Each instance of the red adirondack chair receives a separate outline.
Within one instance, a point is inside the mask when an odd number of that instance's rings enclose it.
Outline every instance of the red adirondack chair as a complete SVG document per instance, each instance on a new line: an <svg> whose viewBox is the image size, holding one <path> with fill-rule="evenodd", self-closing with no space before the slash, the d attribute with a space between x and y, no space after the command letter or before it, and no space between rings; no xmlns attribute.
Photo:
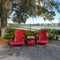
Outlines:
<svg viewBox="0 0 60 60"><path fill-rule="evenodd" d="M46 34L46 30L42 29L40 30L39 31L39 35L36 36L36 41L37 45L39 43L47 44L48 42L47 35Z"/></svg>
<svg viewBox="0 0 60 60"><path fill-rule="evenodd" d="M24 30L15 30L15 32L14 36L11 36L10 39L10 46L17 45L24 45L24 39L25 41L24 34Z"/></svg>

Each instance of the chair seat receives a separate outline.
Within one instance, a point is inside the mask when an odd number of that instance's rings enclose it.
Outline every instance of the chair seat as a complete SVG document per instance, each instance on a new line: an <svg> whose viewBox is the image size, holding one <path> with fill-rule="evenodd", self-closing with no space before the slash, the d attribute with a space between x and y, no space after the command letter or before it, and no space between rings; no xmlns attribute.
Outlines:
<svg viewBox="0 0 60 60"><path fill-rule="evenodd" d="M23 45L25 43L22 42L17 41L13 42L10 42L10 45Z"/></svg>
<svg viewBox="0 0 60 60"><path fill-rule="evenodd" d="M37 43L43 43L47 44L48 42L47 38L46 40L37 40Z"/></svg>

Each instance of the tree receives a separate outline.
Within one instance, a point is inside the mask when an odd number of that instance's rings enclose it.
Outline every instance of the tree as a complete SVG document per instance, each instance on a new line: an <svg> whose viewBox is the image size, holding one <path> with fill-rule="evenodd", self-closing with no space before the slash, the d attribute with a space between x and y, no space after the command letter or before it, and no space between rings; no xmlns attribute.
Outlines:
<svg viewBox="0 0 60 60"><path fill-rule="evenodd" d="M28 17L29 19L30 15L32 17L41 16L45 19L53 20L51 19L53 19L55 15L55 10L54 12L55 8L60 14L60 6L59 8L60 4L59 2L55 2L54 0L16 0L17 2L17 4L19 8L20 9L16 10L17 17L20 21L25 22ZM1 17L1 27L4 31L4 29L7 25L7 8L9 7L5 7L10 5L6 4L8 3L6 2L10 0L0 0L1 2L1 12L2 10ZM3 35L4 35L4 34L3 33Z"/></svg>
<svg viewBox="0 0 60 60"><path fill-rule="evenodd" d="M7 26L7 22L8 12L7 12L9 0L0 0L0 5L1 11L0 9L1 21L1 37L5 37L4 36L6 32Z"/></svg>
<svg viewBox="0 0 60 60"><path fill-rule="evenodd" d="M33 17L40 16L44 18L44 19L53 20L55 15L56 15L54 10L56 9L58 13L59 12L60 14L60 6L59 8L60 3L58 2L53 1L55 0L19 0L18 5L19 6L19 10L17 11L16 12L18 18L22 18L19 20L23 19L24 22L28 17L32 16L30 17Z"/></svg>
<svg viewBox="0 0 60 60"><path fill-rule="evenodd" d="M18 23L19 24L23 22L24 23L25 23L24 19L19 17L19 19L16 15L15 17L13 17L12 21Z"/></svg>

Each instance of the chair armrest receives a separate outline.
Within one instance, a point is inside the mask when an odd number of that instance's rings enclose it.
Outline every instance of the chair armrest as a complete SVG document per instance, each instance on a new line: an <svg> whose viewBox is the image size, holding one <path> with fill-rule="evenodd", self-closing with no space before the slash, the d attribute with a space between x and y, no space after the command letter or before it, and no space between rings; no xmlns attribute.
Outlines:
<svg viewBox="0 0 60 60"><path fill-rule="evenodd" d="M9 40L10 39L14 39L14 36L10 36Z"/></svg>
<svg viewBox="0 0 60 60"><path fill-rule="evenodd" d="M39 35L36 35L36 39L39 39Z"/></svg>
<svg viewBox="0 0 60 60"><path fill-rule="evenodd" d="M10 38L10 41L13 41L14 40L14 36L10 36L9 40Z"/></svg>
<svg viewBox="0 0 60 60"><path fill-rule="evenodd" d="M36 35L36 37L39 37L39 35Z"/></svg>
<svg viewBox="0 0 60 60"><path fill-rule="evenodd" d="M46 34L47 38L49 38L48 33Z"/></svg>
<svg viewBox="0 0 60 60"><path fill-rule="evenodd" d="M25 38L25 36L22 37Z"/></svg>
<svg viewBox="0 0 60 60"><path fill-rule="evenodd" d="M20 38L25 39L25 36L23 36Z"/></svg>
<svg viewBox="0 0 60 60"><path fill-rule="evenodd" d="M25 36L23 36L22 39L25 40Z"/></svg>

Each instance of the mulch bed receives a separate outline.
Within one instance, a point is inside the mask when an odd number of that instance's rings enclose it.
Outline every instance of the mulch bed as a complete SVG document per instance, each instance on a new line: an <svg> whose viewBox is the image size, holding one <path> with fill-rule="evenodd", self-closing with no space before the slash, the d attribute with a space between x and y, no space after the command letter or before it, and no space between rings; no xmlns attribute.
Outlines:
<svg viewBox="0 0 60 60"><path fill-rule="evenodd" d="M0 37L0 45L6 45L7 44L7 40L3 38Z"/></svg>

